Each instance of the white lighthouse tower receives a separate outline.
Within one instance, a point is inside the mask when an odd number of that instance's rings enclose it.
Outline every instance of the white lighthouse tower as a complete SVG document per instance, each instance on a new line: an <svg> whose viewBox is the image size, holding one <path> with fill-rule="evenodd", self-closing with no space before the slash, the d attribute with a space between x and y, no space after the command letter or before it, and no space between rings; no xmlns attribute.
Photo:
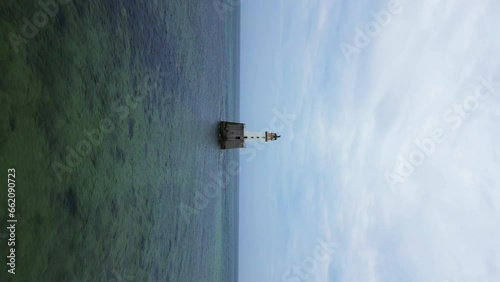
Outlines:
<svg viewBox="0 0 500 282"><path fill-rule="evenodd" d="M280 136L275 133L269 132L253 132L244 130L244 142L250 142L254 141L267 142L273 141L278 139Z"/></svg>
<svg viewBox="0 0 500 282"><path fill-rule="evenodd" d="M275 133L266 131L267 132L252 132L245 130L245 127L243 123L221 121L219 125L219 141L222 149L231 149L244 148L247 142L267 142L274 141L281 137Z"/></svg>

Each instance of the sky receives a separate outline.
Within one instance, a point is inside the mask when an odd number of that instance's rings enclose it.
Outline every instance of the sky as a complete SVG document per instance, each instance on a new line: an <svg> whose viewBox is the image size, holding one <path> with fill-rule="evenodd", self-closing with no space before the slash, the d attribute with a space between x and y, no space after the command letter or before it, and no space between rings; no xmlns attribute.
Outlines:
<svg viewBox="0 0 500 282"><path fill-rule="evenodd" d="M239 281L427 281L453 282L468 281L500 281L500 75L500 3L486 0L409 0L401 2L361 0L242 0L241 7L241 119L249 130L274 130L283 136L279 140L257 147L249 145L241 151L239 267Z"/></svg>

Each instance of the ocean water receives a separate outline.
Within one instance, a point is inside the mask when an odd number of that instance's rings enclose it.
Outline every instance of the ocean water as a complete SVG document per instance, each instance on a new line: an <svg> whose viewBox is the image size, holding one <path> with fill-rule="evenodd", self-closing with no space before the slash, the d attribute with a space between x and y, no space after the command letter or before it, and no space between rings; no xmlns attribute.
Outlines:
<svg viewBox="0 0 500 282"><path fill-rule="evenodd" d="M0 47L0 176L5 184L8 168L16 169L16 275L9 274L5 263L0 268L0 281L236 281L238 260L238 172L239 160L237 151L220 151L217 140L217 127L220 120L239 121L239 6L232 6L219 13L212 1L177 1L72 1L44 10L35 1L2 3L0 10L0 31L5 41ZM24 18L33 23L41 11L47 15L47 21L34 26L37 31L24 28ZM6 232L0 232L0 248L2 256L8 252ZM8 213L3 203L0 210L1 231L7 226ZM0 202L7 203L7 192L0 192ZM15 34L20 41L11 41L11 34Z"/></svg>

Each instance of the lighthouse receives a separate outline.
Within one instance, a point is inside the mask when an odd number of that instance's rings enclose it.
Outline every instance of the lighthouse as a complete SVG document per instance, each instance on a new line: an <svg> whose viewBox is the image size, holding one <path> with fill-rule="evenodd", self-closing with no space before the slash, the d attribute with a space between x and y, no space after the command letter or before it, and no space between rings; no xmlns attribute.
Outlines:
<svg viewBox="0 0 500 282"><path fill-rule="evenodd" d="M266 131L267 132L251 132L246 130L243 123L221 121L219 125L219 140L221 149L233 149L244 148L246 143L251 142L269 142L274 141L281 137L275 133Z"/></svg>

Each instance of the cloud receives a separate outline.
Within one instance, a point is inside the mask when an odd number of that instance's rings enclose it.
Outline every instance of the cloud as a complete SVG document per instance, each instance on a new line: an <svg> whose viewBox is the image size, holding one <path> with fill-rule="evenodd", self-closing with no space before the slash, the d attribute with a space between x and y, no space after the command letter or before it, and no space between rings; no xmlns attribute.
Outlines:
<svg viewBox="0 0 500 282"><path fill-rule="evenodd" d="M466 120L464 127L454 132L442 118L443 112L473 93L479 77L497 73L500 61L498 56L493 56L487 51L500 43L488 40L487 44L475 39L490 24L475 13L474 3L463 2L454 9L449 8L450 2L428 1L419 5L408 4L403 12L368 49L368 60L359 62L365 70L362 76L363 86L353 90L349 83L343 93L348 98L339 102L346 114L344 118L331 121L331 128L337 128L336 135L345 136L336 147L341 161L342 198L336 202L349 203L343 213L351 218L337 227L348 233L349 249L346 253L348 267L341 270L344 274L342 281L385 281L389 277L405 277L404 281L442 281L448 276L458 275L465 279L494 281L499 261L491 262L495 267L488 270L483 267L490 257L491 250L494 236L500 235L500 227L493 227L494 217L499 215L489 195L500 186L493 170L499 167L497 149L500 136L493 123L499 120L494 111L499 105L497 96L485 103ZM400 186L395 196L382 181L384 168L392 169L398 155L404 155L415 146L414 139L426 137L434 127L445 127L450 138L407 182ZM385 260L396 263L403 259L408 263L402 267L403 273L382 273L380 263ZM389 250L379 243L390 237L393 245ZM440 12L441 7L448 7L446 18ZM458 265L468 265L468 273L464 273ZM485 179L490 179L488 187L480 185ZM435 27L432 36L428 35L428 27ZM459 246L469 246L461 251Z"/></svg>
<svg viewBox="0 0 500 282"><path fill-rule="evenodd" d="M273 48L280 49L280 57L272 62L280 78L278 88L286 93L280 101L299 115L293 125L294 139L285 139L263 159L274 164L252 169L253 175L264 178L272 183L260 197L265 204L259 205L260 211L244 213L242 220L252 218L266 226L274 224L267 238L260 237L259 258L250 249L244 253L248 258L245 275L240 275L241 281L280 281L282 272L314 251L316 237L329 238L340 245L329 264L321 266L310 281L447 281L493 281L500 275L500 245L495 238L500 237L500 226L496 223L500 213L498 205L500 198L500 135L499 122L500 90L469 114L458 129L453 129L452 123L443 119L443 114L473 94L480 78L492 75L500 82L500 57L497 53L500 43L494 32L500 23L496 16L500 6L487 1L404 1L404 9L360 55L358 59L349 63L337 63L343 58L337 43L354 36L354 27L371 19L371 12L387 7L387 2L339 1L291 2L284 6L281 43ZM427 138L435 128L442 128L449 139L445 143L437 145L434 153L393 191L389 188L384 177L384 171L394 170L400 156L406 157L416 148L415 140ZM269 257L257 270L250 260ZM250 181L241 187L254 187L255 182Z"/></svg>

